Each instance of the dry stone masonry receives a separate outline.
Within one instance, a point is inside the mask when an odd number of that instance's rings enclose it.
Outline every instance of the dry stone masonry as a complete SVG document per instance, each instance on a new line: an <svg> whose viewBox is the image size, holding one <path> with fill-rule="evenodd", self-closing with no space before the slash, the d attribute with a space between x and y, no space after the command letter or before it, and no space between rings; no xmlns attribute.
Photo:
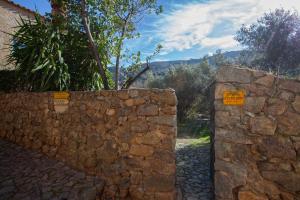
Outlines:
<svg viewBox="0 0 300 200"><path fill-rule="evenodd" d="M223 67L217 73L214 98L215 118L214 148L215 156L214 166L215 170L214 174L215 200L300 200L300 82L296 80L290 80L276 77L272 75L259 71L253 71L245 68ZM245 104L242 106L229 106L223 104L223 95L225 91L236 91L239 90L245 90Z"/></svg>
<svg viewBox="0 0 300 200"><path fill-rule="evenodd" d="M0 137L30 149L41 152L50 157L62 161L72 167L89 175L95 175L105 180L105 184L102 195L102 199L144 199L171 200L175 199L175 154L176 124L176 98L174 90L134 90L90 92L70 92L69 100L58 103L54 101L53 93L22 93L0 94Z"/></svg>

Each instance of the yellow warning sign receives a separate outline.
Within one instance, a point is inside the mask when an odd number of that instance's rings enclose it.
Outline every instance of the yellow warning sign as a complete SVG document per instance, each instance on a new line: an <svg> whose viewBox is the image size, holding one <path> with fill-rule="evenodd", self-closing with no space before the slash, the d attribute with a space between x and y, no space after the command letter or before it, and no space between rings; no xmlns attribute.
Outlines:
<svg viewBox="0 0 300 200"><path fill-rule="evenodd" d="M223 101L224 105L238 105L236 106L244 105L245 101L245 91L243 90L237 90L235 91L224 91L223 96Z"/></svg>
<svg viewBox="0 0 300 200"><path fill-rule="evenodd" d="M70 96L71 95L67 92L54 92L53 95L54 99L64 99L68 100Z"/></svg>

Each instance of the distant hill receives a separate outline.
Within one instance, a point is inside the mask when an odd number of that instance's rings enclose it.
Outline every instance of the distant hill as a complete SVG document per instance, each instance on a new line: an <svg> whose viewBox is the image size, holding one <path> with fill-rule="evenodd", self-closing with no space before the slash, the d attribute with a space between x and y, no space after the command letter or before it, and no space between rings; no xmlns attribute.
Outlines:
<svg viewBox="0 0 300 200"><path fill-rule="evenodd" d="M153 77L164 76L170 69L179 67L183 65L187 65L189 67L194 67L199 64L203 61L203 57L199 59L181 60L166 61L162 61L152 62L149 64L151 72L155 76ZM233 61L238 59L242 51L231 51L227 52L224 52L223 54L225 58L229 61ZM146 77L144 74L134 85L134 86L139 87L144 84ZM214 59L214 55L210 56L208 56L208 61L211 66L215 66ZM121 69L120 74L120 79L124 81L124 76L125 72ZM109 69L114 75L115 69L115 68L111 68Z"/></svg>
<svg viewBox="0 0 300 200"><path fill-rule="evenodd" d="M154 62L150 63L150 67L152 72L154 76L159 76L164 74L170 70L168 69L179 67L177 66L186 65L195 65L200 64L203 60L203 58L199 59L182 60L168 61L162 61ZM224 52L223 54L225 58L226 59L230 61L236 60L241 55L239 54L243 51L231 51L227 52ZM215 64L214 62L213 64L213 57L215 56L209 56L208 59L209 65L210 63L213 67Z"/></svg>

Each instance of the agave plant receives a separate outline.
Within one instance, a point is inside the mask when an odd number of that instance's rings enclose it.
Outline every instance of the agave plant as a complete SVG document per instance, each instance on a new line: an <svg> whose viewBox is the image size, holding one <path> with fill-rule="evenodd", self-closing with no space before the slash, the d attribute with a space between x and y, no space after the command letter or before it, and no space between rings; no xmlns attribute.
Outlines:
<svg viewBox="0 0 300 200"><path fill-rule="evenodd" d="M20 18L18 30L13 36L11 47L11 53L8 60L16 65L18 76L24 87L26 89L34 91L57 90L67 90L70 84L70 75L68 72L68 66L65 62L62 54L64 50L63 36L59 29L55 28L38 16L36 16L34 21Z"/></svg>
<svg viewBox="0 0 300 200"><path fill-rule="evenodd" d="M62 28L52 23L50 18L42 18L39 16L35 16L35 21L22 19L18 22L18 31L12 35L11 51L8 60L16 65L18 79L24 89L29 91L78 90L98 90L103 88L102 82L98 72L96 62L90 54L89 52L85 35L71 27L67 25Z"/></svg>

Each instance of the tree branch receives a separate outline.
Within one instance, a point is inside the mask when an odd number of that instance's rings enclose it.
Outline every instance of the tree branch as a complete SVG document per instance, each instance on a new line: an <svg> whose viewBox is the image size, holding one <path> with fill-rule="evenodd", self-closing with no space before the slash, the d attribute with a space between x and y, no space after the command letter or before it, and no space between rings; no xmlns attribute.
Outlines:
<svg viewBox="0 0 300 200"><path fill-rule="evenodd" d="M96 58L97 65L99 69L99 72L103 82L104 88L104 89L108 90L109 88L110 90L107 77L103 66L101 62L101 59L99 55L98 48L92 36L90 29L89 23L88 14L86 6L86 0L81 0L81 8L82 10L81 15L84 27L90 46L90 50L94 56L95 60Z"/></svg>
<svg viewBox="0 0 300 200"><path fill-rule="evenodd" d="M147 71L150 69L149 62L148 60L146 66L146 67L135 76L132 78L130 78L123 84L122 89L127 89L139 78Z"/></svg>

